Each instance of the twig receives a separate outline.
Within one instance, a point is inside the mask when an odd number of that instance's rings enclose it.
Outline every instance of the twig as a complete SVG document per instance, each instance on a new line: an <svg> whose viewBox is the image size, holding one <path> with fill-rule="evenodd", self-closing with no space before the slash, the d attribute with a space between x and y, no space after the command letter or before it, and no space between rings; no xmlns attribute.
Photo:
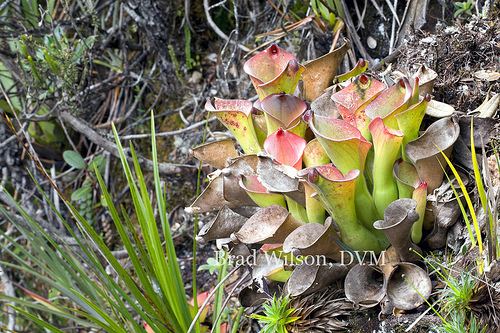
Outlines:
<svg viewBox="0 0 500 333"><path fill-rule="evenodd" d="M409 1L407 5L409 5L405 9L404 15L404 19L401 25L398 30L398 35L396 45L401 45L404 39L408 34L414 27L415 20L417 13L419 9L426 6L426 0L420 1L422 0L417 0L413 1Z"/></svg>
<svg viewBox="0 0 500 333"><path fill-rule="evenodd" d="M237 266L232 270L223 278L221 280L214 288L209 294L204 302L193 319L189 328L188 329L187 333L190 333L193 329L195 325L202 313L204 309L208 304L210 300L214 295L218 289L222 287L222 286L230 276L231 277L239 268L243 267L240 265L238 266Z"/></svg>
<svg viewBox="0 0 500 333"><path fill-rule="evenodd" d="M398 26L401 26L401 23L397 14L397 12L395 8L398 5L395 5L391 4L390 0L385 0L392 13L394 18L395 18L397 23L398 23Z"/></svg>
<svg viewBox="0 0 500 333"><path fill-rule="evenodd" d="M408 10L410 6L410 2L409 0L406 4L403 14L402 20L403 24L403 25L399 26L398 30L397 31L397 36L399 36L399 34L403 26L404 26L404 22L406 22L406 18L408 13ZM399 37L396 38L399 40Z"/></svg>
<svg viewBox="0 0 500 333"><path fill-rule="evenodd" d="M222 49L221 52L221 56L226 54L225 53L226 48L231 40L233 40L233 36L236 41L239 40L239 25L238 10L238 5L237 0L233 0L233 12L235 24L234 28L229 35L229 39ZM236 59L236 52L238 51L238 47L233 47L232 50L231 55L225 66L223 66L224 86L227 86L228 78L227 78L230 66ZM222 57L225 58L225 56Z"/></svg>
<svg viewBox="0 0 500 333"><path fill-rule="evenodd" d="M194 32L194 30L191 24L189 16L190 16L190 12L191 2L190 0L184 0L184 16L185 22L190 30Z"/></svg>
<svg viewBox="0 0 500 333"><path fill-rule="evenodd" d="M334 49L335 50L342 28L339 28L334 36L331 47L330 46L330 51L331 53Z"/></svg>
<svg viewBox="0 0 500 333"><path fill-rule="evenodd" d="M395 36L396 28L395 28L397 16L393 16L392 20L391 31L389 47L389 54L392 53L394 46ZM397 7L397 0L394 0L394 6Z"/></svg>
<svg viewBox="0 0 500 333"><path fill-rule="evenodd" d="M154 114L154 118L157 119L174 114L180 109L184 109L193 105L193 100L186 101L186 103L175 109L168 109L162 112ZM126 130L130 128L134 128L150 120L148 115L148 117L143 117L129 124L127 124L125 128L120 131ZM163 92L163 87L161 87L160 90L151 106L150 106L145 114L150 114L151 110L154 110L156 105L158 104ZM121 120L117 119L120 121L127 120L125 119ZM114 121L115 125L118 122ZM112 126L110 124L106 126Z"/></svg>
<svg viewBox="0 0 500 333"><path fill-rule="evenodd" d="M373 5L376 9L378 14L386 21L387 21L387 19L384 14L380 6L376 1L377 0L370 0Z"/></svg>
<svg viewBox="0 0 500 333"><path fill-rule="evenodd" d="M282 18L286 19L290 19L290 15L288 13L284 12L275 4L273 0L267 0L267 2Z"/></svg>
<svg viewBox="0 0 500 333"><path fill-rule="evenodd" d="M362 28L364 29L365 27L363 23L364 15L362 16L358 6L357 1L354 1L354 4L356 15L358 18L358 27L357 25L356 30L360 30L358 29Z"/></svg>
<svg viewBox="0 0 500 333"><path fill-rule="evenodd" d="M254 37L258 39L273 35L280 35L284 33L290 32L312 21L314 17L315 16L309 15L299 21L291 23L292 24L287 25L282 28L275 29L275 30L259 34Z"/></svg>
<svg viewBox="0 0 500 333"><path fill-rule="evenodd" d="M177 130L166 132L162 132L156 133L156 137L167 137L181 134L192 130L205 125L217 119L216 117L211 117L213 118L206 119L191 125L185 128ZM133 134L129 135L125 135L120 138L124 140L134 139L138 139L147 138L151 137L151 134Z"/></svg>
<svg viewBox="0 0 500 333"><path fill-rule="evenodd" d="M357 33L351 17L348 10L345 0L341 0L342 5L345 13L345 22L347 26L347 31L351 39L354 43L356 46L362 57L372 63L373 59L369 54L368 54L362 43L358 34Z"/></svg>
<svg viewBox="0 0 500 333"><path fill-rule="evenodd" d="M2 150L2 152L4 147L5 147L11 142L17 139L17 136L21 134L22 131L21 130L16 133L18 134L14 134L8 138L4 141L0 143L0 150ZM22 126L25 128L27 127L27 124L24 125L26 126Z"/></svg>
<svg viewBox="0 0 500 333"><path fill-rule="evenodd" d="M135 111L148 85L146 81L139 92L135 98L134 102L128 110L124 117L122 118L126 119ZM153 68L150 73L151 75L156 67L156 64L157 63L153 64Z"/></svg>
<svg viewBox="0 0 500 333"><path fill-rule="evenodd" d="M378 71L386 64L392 63L401 55L402 51L404 48L404 46L400 46L397 48L390 54L372 67L371 66L371 71Z"/></svg>
<svg viewBox="0 0 500 333"><path fill-rule="evenodd" d="M209 5L208 0L203 0L203 2L205 14L207 18L207 22L217 35L226 41L232 43L236 45L242 50L249 53L250 49L236 41L230 39L215 23L212 18L210 14L210 10L211 8Z"/></svg>
<svg viewBox="0 0 500 333"><path fill-rule="evenodd" d="M364 3L362 14L361 14L364 20L365 14L366 16L366 11L368 6L367 5L367 0L365 0Z"/></svg>
<svg viewBox="0 0 500 333"><path fill-rule="evenodd" d="M224 309L227 305L230 300L231 297L236 290L245 280L250 273L247 270L241 277L230 291L220 309ZM222 310L218 315L212 327L211 333L213 333L219 321L223 314Z"/></svg>
<svg viewBox="0 0 500 333"><path fill-rule="evenodd" d="M189 122L184 115L182 111L182 109L178 111L179 116L181 120L185 125L189 125Z"/></svg>
<svg viewBox="0 0 500 333"><path fill-rule="evenodd" d="M14 0L6 0L5 2L0 5L0 11L2 11Z"/></svg>
<svg viewBox="0 0 500 333"><path fill-rule="evenodd" d="M408 327L405 331L406 332L410 332L420 321L433 307L438 302L435 302L432 306L427 308L420 316L416 318L414 322L409 326Z"/></svg>
<svg viewBox="0 0 500 333"><path fill-rule="evenodd" d="M129 257L129 254L127 250L125 249L120 249L122 250L118 250L112 251L113 256L117 259L119 260L121 259L125 259ZM110 267L111 267L111 265L107 266Z"/></svg>
<svg viewBox="0 0 500 333"><path fill-rule="evenodd" d="M12 283L7 274L1 265L0 266L0 281L2 284L3 288L3 294L4 294L12 298L16 297L14 288ZM7 331L9 331L14 332L16 321L16 314L14 310L11 306L7 305L7 309L6 311L8 316Z"/></svg>
<svg viewBox="0 0 500 333"><path fill-rule="evenodd" d="M58 192L57 191L55 188L52 188L53 199L54 207L56 210L56 211L60 212L61 210ZM54 163L50 169L51 177L52 178L55 183L56 181L55 179L56 175L56 170L55 165ZM59 223L59 229L62 229L64 226L57 216L56 219Z"/></svg>
<svg viewBox="0 0 500 333"><path fill-rule="evenodd" d="M66 138L70 144L74 151L78 151L78 150L75 144L71 138L71 137L68 132L66 127L63 122L59 119L59 124L60 124L62 129L65 134Z"/></svg>
<svg viewBox="0 0 500 333"><path fill-rule="evenodd" d="M253 49L249 50L244 56L243 59L245 59L252 54L260 49L265 48L266 46L271 44L281 39L287 35L285 32L283 32L276 37L267 41L267 42L261 44Z"/></svg>
<svg viewBox="0 0 500 333"><path fill-rule="evenodd" d="M66 111L60 112L60 118L70 125L73 129L87 137L90 141L99 146L113 155L118 158L120 157L117 146L112 142L105 139L87 124L72 115ZM182 173L188 171L193 172L197 172L197 166L193 165L189 165L165 163L158 163L159 172L164 175L169 175ZM144 166L147 170L152 171L154 166L152 161L139 155L138 157L139 163ZM127 156L128 161L132 161L131 157Z"/></svg>

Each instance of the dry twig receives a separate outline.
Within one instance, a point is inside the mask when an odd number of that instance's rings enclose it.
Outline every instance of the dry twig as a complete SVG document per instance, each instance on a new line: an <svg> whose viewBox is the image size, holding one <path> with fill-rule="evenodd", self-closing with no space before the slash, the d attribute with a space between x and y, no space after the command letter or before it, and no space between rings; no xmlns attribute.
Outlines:
<svg viewBox="0 0 500 333"><path fill-rule="evenodd" d="M87 137L90 141L106 150L114 156L119 158L119 152L116 144L104 138L87 124L66 111L62 111L59 117L73 128L73 129ZM188 171L193 172L197 171L197 167L193 165L175 164L160 162L158 166L160 174L167 175L179 174ZM153 162L145 157L138 156L139 163L151 172L153 169ZM133 160L129 155L127 158L131 161Z"/></svg>
<svg viewBox="0 0 500 333"><path fill-rule="evenodd" d="M230 43L232 43L236 45L242 50L245 52L250 52L250 49L240 43L229 38L215 23L212 18L210 14L210 9L214 7L213 6L209 6L209 1L207 0L203 0L204 9L207 20L207 22L215 33L220 37L226 41Z"/></svg>
<svg viewBox="0 0 500 333"><path fill-rule="evenodd" d="M345 16L345 23L347 27L348 34L350 38L356 46L362 57L372 63L373 59L368 53L362 43L358 34L356 31L353 21L349 13L345 0L341 0L343 8L344 8Z"/></svg>

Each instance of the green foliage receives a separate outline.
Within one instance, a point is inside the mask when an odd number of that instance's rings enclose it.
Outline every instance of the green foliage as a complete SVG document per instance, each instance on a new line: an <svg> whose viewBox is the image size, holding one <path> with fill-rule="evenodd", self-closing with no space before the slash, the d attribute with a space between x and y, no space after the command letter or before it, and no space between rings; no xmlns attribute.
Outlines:
<svg viewBox="0 0 500 333"><path fill-rule="evenodd" d="M474 0L466 0L468 1L458 2L454 2L455 11L454 12L454 18L458 17L462 15L467 16L472 16L472 9L474 8L475 2Z"/></svg>
<svg viewBox="0 0 500 333"><path fill-rule="evenodd" d="M23 35L12 43L12 50L17 53L20 66L24 73L25 82L22 82L28 87L26 96L24 96L27 105L37 103L36 112L38 116L49 117L54 107L53 99L58 101L56 105L63 105L66 109L75 110L80 102L80 83L85 81L86 54L92 47L95 41L95 36L90 36L84 39L70 38L61 26L54 26L51 33L38 37L31 35ZM30 122L29 132L39 144L48 145L59 150L66 140L63 132L57 121L50 119ZM31 8L35 5L36 1L27 1L25 8ZM20 109L21 102L14 100L13 103L16 109Z"/></svg>
<svg viewBox="0 0 500 333"><path fill-rule="evenodd" d="M467 205L468 212L464 209L459 193L451 186L458 203L467 228L473 248L478 244L479 254L477 260L479 273L482 273L485 265L483 258L483 243L477 215L471 198L466 188L464 183L456 169L448 158L443 152L442 154L457 181ZM489 253L490 262L499 256L498 249L500 246L500 241L496 232L497 219L493 215L486 193L483 182L483 178L479 169L479 165L475 149L473 121L471 121L471 148L472 162L476 187L480 198L481 208L487 217L489 226L488 230L489 242L492 243L492 253ZM469 218L469 214L472 220L473 232ZM446 175L449 181L451 179Z"/></svg>
<svg viewBox="0 0 500 333"><path fill-rule="evenodd" d="M24 22L27 26L31 26L33 28L37 27L38 20L40 15L38 9L38 1L36 0L21 0L21 10L26 22Z"/></svg>
<svg viewBox="0 0 500 333"><path fill-rule="evenodd" d="M474 293L475 283L473 276L468 272L461 272L458 277L449 276L445 281L446 285L446 289L443 292L441 309L448 315L455 313L464 313L470 310L469 304Z"/></svg>
<svg viewBox="0 0 500 333"><path fill-rule="evenodd" d="M464 324L467 322L465 315L462 313L454 313L450 315L451 319L438 328L438 332L443 333L483 333L487 332L487 327L481 327L477 322L476 318L471 314L471 315L468 321L468 325Z"/></svg>
<svg viewBox="0 0 500 333"><path fill-rule="evenodd" d="M495 205L493 203L491 206L488 200L487 195L483 182L483 178L480 171L475 148L474 135L473 118L471 118L471 135L470 139L472 160L474 175L475 182L479 196L482 209L484 213L488 218L488 224L489 226L488 233L491 253L489 253L490 262L496 259L500 259L500 253L497 251L500 245L500 239L498 238L496 226L497 222L490 207ZM482 146L483 150L483 154L485 154L484 150L484 146ZM484 159L482 163L487 163Z"/></svg>
<svg viewBox="0 0 500 333"><path fill-rule="evenodd" d="M493 221L490 220L490 231L489 236L491 241L492 241L496 238L497 239L496 246L496 256L497 260L500 260L500 238L497 232L498 230L499 217L498 210L495 210L496 214L492 215ZM496 164L497 170L500 170L500 156L498 152L498 148L497 145L493 145L493 149L494 157ZM489 178L491 185L492 180L490 176ZM492 232L491 228L493 225L494 232ZM483 160L483 163L487 163L487 161ZM482 156L485 156L484 152Z"/></svg>
<svg viewBox="0 0 500 333"><path fill-rule="evenodd" d="M434 306L427 302L432 311L442 320L442 326L437 328L439 333L481 333L486 332L487 327L479 327L475 316L471 311L471 304L477 284L476 278L472 272L466 271L459 272L458 275L453 275L449 269L438 260L422 257L423 260L435 271L437 275L446 286L441 292L438 302L440 306L439 312Z"/></svg>
<svg viewBox="0 0 500 333"><path fill-rule="evenodd" d="M93 189L97 182L95 175L95 170L102 174L105 164L104 166L105 161L104 156L97 156L93 158L90 164L87 164L81 155L75 151L68 150L63 153L63 158L66 163L75 169L84 171L84 179L82 185L71 193L71 200L78 209L80 214L88 221L92 224L94 220L94 211L95 207L93 204Z"/></svg>
<svg viewBox="0 0 500 333"><path fill-rule="evenodd" d="M68 150L69 151L64 151L63 156L64 161L70 165L72 167L78 169L83 169L87 166L82 156L77 152Z"/></svg>
<svg viewBox="0 0 500 333"><path fill-rule="evenodd" d="M1 231L2 236L12 243L11 247L2 250L14 260L1 263L10 269L33 276L55 292L59 297L44 298L28 290L24 291L34 301L24 298L12 298L0 293L0 299L10 303L18 313L44 330L52 332L63 332L60 327L72 326L75 331L79 328L100 330L111 333L127 333L146 332L145 324L154 332L186 332L192 319L184 288L168 220L166 196L159 174L153 117L152 118L152 154L154 165L154 201L151 197L133 147L131 147L132 167L130 166L115 129L114 133L132 200L132 213L124 208L116 205L98 171L98 163L91 163L98 181L110 216L114 223L121 242L128 255L127 264L118 260L86 218L68 201L64 201L74 221L68 221L51 205L53 211L64 224L70 236L74 238L77 246L70 246L60 241L58 236L47 232L41 225L10 197L15 209L22 217L21 221L0 205L0 213L21 232L29 245ZM133 222L129 216L135 216L137 220ZM50 202L49 198L41 191L46 200ZM78 232L70 225L75 225Z"/></svg>
<svg viewBox="0 0 500 333"><path fill-rule="evenodd" d="M195 60L192 55L191 50L191 31L188 25L185 22L184 26L185 46L185 64L187 69L190 70L197 66L199 66L199 59Z"/></svg>
<svg viewBox="0 0 500 333"><path fill-rule="evenodd" d="M65 144L66 140L63 130L59 124L54 120L44 120L42 121L33 121L29 123L28 130L29 134L36 140L36 142L42 145L46 145L54 148L55 149L59 149ZM48 115L49 109L43 106L35 113L39 116L43 116Z"/></svg>
<svg viewBox="0 0 500 333"><path fill-rule="evenodd" d="M313 11L317 17L321 17L324 20L329 23L329 25L333 27L335 24L336 18L335 14L333 10L335 7L334 1L332 0L320 1L322 0L310 0L310 5ZM326 7L324 3L328 4L327 5Z"/></svg>
<svg viewBox="0 0 500 333"><path fill-rule="evenodd" d="M224 288L221 286L216 292L215 296L213 316L213 320L212 320L214 327L213 332L217 333L221 333L221 329L222 317L222 313L224 310L223 306ZM219 257L218 263L219 261L218 278L218 284L225 279L227 275L228 265L229 265L228 254L226 251L221 251L221 255L217 256Z"/></svg>
<svg viewBox="0 0 500 333"><path fill-rule="evenodd" d="M93 187L91 182L88 177L83 183L81 187L72 192L71 196L71 200L75 205L78 209L80 214L91 224L93 224L94 220L93 190Z"/></svg>
<svg viewBox="0 0 500 333"><path fill-rule="evenodd" d="M236 313L235 318L231 326L232 326L231 333L237 333L240 325L241 318L243 314L245 308L243 307L239 307Z"/></svg>
<svg viewBox="0 0 500 333"><path fill-rule="evenodd" d="M15 85L15 81L12 74L2 61L0 61L0 84L4 92L9 96L10 102L14 110L10 111L18 110L22 110L22 105L20 96L18 96L17 89ZM0 108L6 110L11 109L11 107L7 102L0 99Z"/></svg>
<svg viewBox="0 0 500 333"><path fill-rule="evenodd" d="M299 317L294 317L293 315L296 311L296 309L290 306L290 296L279 296L281 297L272 296L274 297L263 305L263 309L264 315L252 314L250 317L258 320L264 326L261 331L263 333L287 333L288 331L287 327L299 319Z"/></svg>
<svg viewBox="0 0 500 333"><path fill-rule="evenodd" d="M20 59L20 63L23 69L36 88L40 90L40 94L36 98L42 100L53 96L65 99L66 102L70 102L76 97L77 85L81 79L82 66L85 53L92 48L95 41L95 36L90 36L84 39L73 38L69 38L61 26L56 26L51 33L46 35L41 38L37 38L31 35L24 35L17 41L17 51Z"/></svg>
<svg viewBox="0 0 500 333"><path fill-rule="evenodd" d="M222 267L223 265L215 258L210 257L210 258L207 259L207 263L199 266L198 270L201 271L205 270L209 271L210 274L214 274L216 272L218 273Z"/></svg>
<svg viewBox="0 0 500 333"><path fill-rule="evenodd" d="M180 65L178 60L173 46L172 45L168 45L168 52L171 60L174 67L175 72L176 76L179 80L179 81L184 82L184 79L180 71Z"/></svg>
<svg viewBox="0 0 500 333"><path fill-rule="evenodd" d="M446 311L449 311L447 317L448 318L439 329L439 332L446 333L480 333L487 332L487 327L483 327L479 325L475 316L471 313L470 313L468 304L472 296L474 286L473 279L469 277L467 277L468 273L464 273L459 279L451 279L447 282L454 284L453 288L447 289L446 294L442 300L443 304L442 308Z"/></svg>

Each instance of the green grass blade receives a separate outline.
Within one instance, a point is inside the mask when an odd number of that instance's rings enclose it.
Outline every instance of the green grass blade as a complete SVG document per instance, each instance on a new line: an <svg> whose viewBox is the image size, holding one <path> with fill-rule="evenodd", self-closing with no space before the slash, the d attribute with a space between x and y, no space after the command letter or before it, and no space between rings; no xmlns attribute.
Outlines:
<svg viewBox="0 0 500 333"><path fill-rule="evenodd" d="M12 308L16 310L16 312L22 315L27 318L41 327L42 327L50 332L57 333L66 333L65 331L61 330L45 321L26 311L18 307L14 307Z"/></svg>
<svg viewBox="0 0 500 333"><path fill-rule="evenodd" d="M18 304L24 307L28 308L42 312L49 313L56 316L69 320L73 321L77 324L83 327L91 328L98 328L96 325L90 322L83 319L86 315L83 311L73 308L57 306L49 307L41 303L35 303L19 298L10 297L6 295L0 293L0 300L7 302L14 304ZM71 311L72 313L65 311L67 310Z"/></svg>
<svg viewBox="0 0 500 333"><path fill-rule="evenodd" d="M180 277L180 272L175 255L175 250L171 236L165 239L167 245L171 243L173 256L166 258L161 243L152 205L143 175L136 154L131 146L131 155L137 180L135 180L121 144L116 129L113 127L114 136L118 147L121 161L128 182L138 221L144 237L145 247L151 259L155 277L166 299L165 307L173 314L171 321L174 331L179 332L185 331L189 325L190 313L186 301L182 279L177 280L175 272L178 271ZM170 232L169 227L167 229L168 235ZM187 307L188 311L182 309ZM170 254L168 250L166 254Z"/></svg>
<svg viewBox="0 0 500 333"><path fill-rule="evenodd" d="M114 224L128 254L134 268L134 272L137 274L138 278L141 282L142 286L145 290L146 294L150 295L150 296L157 307L161 307L162 303L154 289L148 276L148 272L144 270L144 261L150 262L145 255L144 255L139 258L121 220L117 210L103 180L96 167L95 168L96 175L100 186L102 194L105 200L111 216L114 222Z"/></svg>
<svg viewBox="0 0 500 333"><path fill-rule="evenodd" d="M447 172L445 172L445 175L448 181L456 199L465 222L467 230L468 230L469 237L471 241L472 247L473 249L476 245L476 241L470 222L468 215L465 209L461 200L460 196L453 185L453 183L450 178Z"/></svg>
<svg viewBox="0 0 500 333"><path fill-rule="evenodd" d="M106 303L111 305L111 311L120 313L121 317L128 317L129 321L135 326L139 327L135 321L131 316L122 298L138 312L150 326L154 328L159 326L149 318L156 312L150 305L148 301L137 287L129 275L114 257L111 252L106 246L100 237L91 226L78 212L71 204L66 202L78 223L76 224L81 230L83 236L87 236L99 250L99 251L107 260L120 277L134 297L132 300L121 287L117 285L107 273L100 263L94 252L89 250L90 246L82 244L80 248L86 255L86 259L89 260L88 266L94 268L95 278L101 277L104 287L101 287L90 281L89 287L85 289L87 297L91 295L88 291L93 289L99 293L99 297L91 297L98 303ZM71 284L65 284L64 289L61 285L55 284L55 288L61 290L64 294L69 295L71 299L92 313L92 309L88 307L84 301L70 292L70 288L75 286ZM37 223L32 223L37 231L50 241L50 237ZM80 282L82 278L87 277L88 273L80 271L76 274L75 280ZM68 257L62 249L61 254L72 263L78 262ZM114 301L108 296L107 292L113 293ZM52 240L51 245L57 248L58 246L56 242ZM30 217L24 213L25 219L30 221ZM141 308L148 309L145 313ZM58 277L57 273L51 276ZM78 237L72 235L80 242ZM99 316L94 311L93 315ZM51 266L57 266L57 262L56 264ZM62 282L59 278L58 282Z"/></svg>
<svg viewBox="0 0 500 333"><path fill-rule="evenodd" d="M214 332L219 333L221 332L221 325L217 321L220 317L221 310L223 311L222 307L224 292L223 286L221 286L216 292L214 301L214 305L213 318L212 320L215 327ZM226 276L229 262L228 257L228 253L224 250L224 254L221 258L221 267L219 271L218 278L218 284L222 282Z"/></svg>
<svg viewBox="0 0 500 333"><path fill-rule="evenodd" d="M495 241L494 236L496 233L492 212L489 208L487 197L478 163L476 154L474 138L473 117L471 118L470 139L471 150L472 156L472 160L474 175L475 180L481 204L484 214L488 217L489 225L489 232L490 238L489 240L490 244ZM493 254L491 252L489 257L493 258ZM493 249L493 245L491 245Z"/></svg>
<svg viewBox="0 0 500 333"><path fill-rule="evenodd" d="M441 151L442 156L443 156L454 175L459 185L467 204L476 236L477 246L478 244L479 256L477 259L477 265L478 271L481 275L484 270L483 250L482 237L481 232L475 211L471 199L463 182L456 169L451 162L447 156ZM462 213L467 224L468 222L467 215L462 206L461 208ZM469 237L471 237L472 249L474 246L474 237L469 229ZM455 195L460 205L461 203L459 198L454 190ZM451 187L453 188L453 184Z"/></svg>
<svg viewBox="0 0 500 333"><path fill-rule="evenodd" d="M159 231L157 226L153 208L148 193L145 180L133 148L131 148L131 153L139 186L139 192L135 194L140 199L142 214L139 218L142 222L141 223L145 228L144 232L149 235L146 241L146 245L153 262L153 268L155 276L167 300L167 306L173 314L176 322L181 325L179 321L182 317L182 313L177 304L173 300L178 299L175 294L176 280L169 280L172 276L168 266L168 261L165 257ZM159 214L163 214L160 210Z"/></svg>
<svg viewBox="0 0 500 333"><path fill-rule="evenodd" d="M166 209L166 199L161 185L158 164L158 159L155 129L154 116L151 112L151 141L153 165L153 171L156 194L157 203L164 235L165 246L168 262L167 262L175 290L176 297L177 299L178 311L182 317L183 328L185 332L189 327L192 319L190 310L186 298L184 284L178 263L175 248L170 230L170 226Z"/></svg>
<svg viewBox="0 0 500 333"><path fill-rule="evenodd" d="M193 255L192 262L192 291L193 309L193 313L197 313L199 309L198 299L197 274L197 251L198 243L197 239L199 220L199 215L194 213L193 220L193 242L192 251ZM202 179L201 175L202 169L202 162L200 161L198 165L196 184L196 191L195 195L199 196L201 192L201 185ZM207 122L204 128L202 140L201 144L205 143L206 139L207 129L209 125ZM196 320L195 332L200 332L200 325L199 320Z"/></svg>
<svg viewBox="0 0 500 333"><path fill-rule="evenodd" d="M480 229L476 214L470 197L463 182L456 169L451 162L447 156L441 151L442 156L443 156L455 177L459 185L467 204L472 220L478 246L480 255L482 255L483 251L482 238Z"/></svg>
<svg viewBox="0 0 500 333"><path fill-rule="evenodd" d="M68 245L56 235L48 232L13 200L13 207L23 219L12 216L0 205L0 214L7 217L25 237L31 246L24 248L25 243L18 243L0 230L1 235L13 245L4 251L19 264L5 262L5 266L32 276L62 295L64 299L63 303L42 300L35 296L33 303L20 298L17 303L33 312L19 309L40 320L33 323L48 331L56 324L43 325L43 314L66 320L72 320L83 328L97 328L108 332L127 333L145 332L142 324L146 323L156 332L183 332L187 330L192 319L168 221L166 193L160 180L153 120L153 141L154 178L156 201L154 206L135 152L132 147L130 153L133 169L129 166L129 159L119 141L116 130L113 126L121 163L130 189L134 212L140 227L135 226L122 206L120 211L115 204L98 170L94 171L110 216L114 223L124 248L129 256L130 268L125 268L113 254L97 231L58 190L60 196L75 222L66 220L35 181L37 188L77 244ZM156 214L160 215L161 229L156 220ZM111 267L112 275L107 271Z"/></svg>

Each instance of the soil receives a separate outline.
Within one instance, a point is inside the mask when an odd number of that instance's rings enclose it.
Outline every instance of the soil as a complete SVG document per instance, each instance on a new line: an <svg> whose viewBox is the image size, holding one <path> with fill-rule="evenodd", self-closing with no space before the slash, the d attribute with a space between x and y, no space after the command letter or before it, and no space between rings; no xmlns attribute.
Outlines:
<svg viewBox="0 0 500 333"><path fill-rule="evenodd" d="M435 99L452 105L459 112L466 113L475 109L483 102L487 94L499 93L500 89L500 84L498 80L490 81L478 78L476 74L481 70L486 71L499 72L500 66L498 60L500 56L500 20L486 20L474 19L467 22L458 20L455 25L447 26L441 23L436 24L434 32L421 31L409 36L407 44L403 46L402 53L394 64L394 68L409 73L414 73L419 65L424 64L438 73L433 93Z"/></svg>
<svg viewBox="0 0 500 333"><path fill-rule="evenodd" d="M390 316L379 321L377 318L378 314L376 310L371 310L369 311L360 311L354 313L349 322L350 328L347 332L358 333L399 333L405 332L410 325L418 319L418 323L413 328L410 332L421 333L430 333L437 332L432 329L441 324L440 320L437 316L431 315L425 315L420 318L421 314L410 314L412 313L396 316Z"/></svg>

